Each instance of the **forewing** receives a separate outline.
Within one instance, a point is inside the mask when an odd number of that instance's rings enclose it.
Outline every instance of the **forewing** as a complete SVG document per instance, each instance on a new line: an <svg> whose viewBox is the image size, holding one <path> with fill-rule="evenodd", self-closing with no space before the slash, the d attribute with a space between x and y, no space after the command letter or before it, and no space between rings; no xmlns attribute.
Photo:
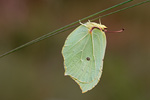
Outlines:
<svg viewBox="0 0 150 100"><path fill-rule="evenodd" d="M94 29L92 32L92 34L90 34L88 28L83 25L81 25L71 33L68 37L63 48L62 52L64 59L65 71L65 75L68 75L79 82L85 83L89 83L99 79L100 65L101 67L102 63L104 55L106 43L105 35L102 31L98 29ZM91 60L87 60L87 57L91 58L89 59ZM105 39L102 39L103 38Z"/></svg>
<svg viewBox="0 0 150 100"><path fill-rule="evenodd" d="M92 82L86 83L81 82L76 79L74 79L80 87L82 91L82 93L84 93L88 91L89 90L90 90L95 87L98 83L102 74L103 65L103 61L106 47L106 40L105 33L97 29L95 29L92 31L93 51L93 58L95 62L94 62L96 69L96 71L94 72L98 73L98 75Z"/></svg>

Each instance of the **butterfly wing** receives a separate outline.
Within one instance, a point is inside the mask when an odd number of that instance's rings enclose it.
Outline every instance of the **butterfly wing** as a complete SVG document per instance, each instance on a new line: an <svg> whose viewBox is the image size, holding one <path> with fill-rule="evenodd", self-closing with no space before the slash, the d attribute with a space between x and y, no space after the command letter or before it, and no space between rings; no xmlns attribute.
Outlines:
<svg viewBox="0 0 150 100"><path fill-rule="evenodd" d="M82 25L81 25L71 33L67 38L64 46L62 52L64 58L65 74L66 75L68 75L76 81L80 86L81 87L83 86L84 88L83 84L93 84L91 85L87 85L90 87L94 87L96 83L97 84L99 79L101 75L100 73L102 70L103 60L105 52L106 44L106 40L105 33L102 31L96 28L92 30L91 34L90 31L86 26ZM88 88L87 90L89 90Z"/></svg>

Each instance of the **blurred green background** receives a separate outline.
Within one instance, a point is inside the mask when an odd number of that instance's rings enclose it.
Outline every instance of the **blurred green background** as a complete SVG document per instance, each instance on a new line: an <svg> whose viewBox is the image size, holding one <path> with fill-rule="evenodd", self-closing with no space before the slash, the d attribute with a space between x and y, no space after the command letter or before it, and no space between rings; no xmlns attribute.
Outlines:
<svg viewBox="0 0 150 100"><path fill-rule="evenodd" d="M103 74L99 83L95 88L88 92L83 95L80 90L78 85L69 77L64 77L64 72L63 59L61 54L61 50L67 36L73 29L59 34L51 37L45 40L20 50L10 55L0 58L0 100L150 100L150 29L150 12L149 14L150 7L149 3L130 9L124 11L101 19L102 23L107 26L109 30L120 30L121 28L125 28L125 31L122 33L107 33L107 48L105 57L104 64ZM12 49L47 33L78 20L89 15L114 5L126 0L86 0L0 0L0 55ZM122 7L128 6L144 0L137 0L123 6Z"/></svg>

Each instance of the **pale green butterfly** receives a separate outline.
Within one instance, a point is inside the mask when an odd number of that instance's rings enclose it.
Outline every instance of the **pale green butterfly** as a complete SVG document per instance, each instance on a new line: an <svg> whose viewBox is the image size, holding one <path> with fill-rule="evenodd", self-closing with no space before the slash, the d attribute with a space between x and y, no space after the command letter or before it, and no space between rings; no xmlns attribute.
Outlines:
<svg viewBox="0 0 150 100"><path fill-rule="evenodd" d="M103 61L106 47L106 37L104 31L107 27L104 25L88 21L90 22L88 22L84 24L80 23L82 24L74 30L67 38L65 42L64 46L62 50L62 54L64 59L65 75L69 75L80 87L82 91L82 93L84 93L96 86L99 81L102 74L103 65Z"/></svg>

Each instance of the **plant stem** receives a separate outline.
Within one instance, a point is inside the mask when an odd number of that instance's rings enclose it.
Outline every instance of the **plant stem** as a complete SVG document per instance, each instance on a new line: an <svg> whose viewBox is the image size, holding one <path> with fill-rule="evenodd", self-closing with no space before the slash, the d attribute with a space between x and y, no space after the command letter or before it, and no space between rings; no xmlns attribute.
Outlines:
<svg viewBox="0 0 150 100"><path fill-rule="evenodd" d="M108 16L121 11L131 8L133 8L133 7L141 5L145 3L150 2L150 0L146 0L146 1L141 2L131 6L120 9L110 13L100 16L90 21L94 21L100 18Z"/></svg>
<svg viewBox="0 0 150 100"><path fill-rule="evenodd" d="M35 43L45 39L49 37L57 34L68 30L73 28L77 26L78 25L74 25L80 22L78 21L76 21L72 23L58 29L51 32L40 37L35 39L20 46L5 53L1 55L0 54L0 58L1 58L16 51L28 46ZM108 8L101 11L93 14L84 18L83 18L79 21L83 21L95 16L107 11L117 7L123 5L132 1L134 0L129 0L124 2L123 2ZM96 18L90 21L93 21L99 18L105 17L112 14L125 10L129 8L131 8L145 3L150 1L150 0L145 0L147 1L144 1L140 3L138 3L134 5L120 9L121 10L117 10L113 12L107 14Z"/></svg>

